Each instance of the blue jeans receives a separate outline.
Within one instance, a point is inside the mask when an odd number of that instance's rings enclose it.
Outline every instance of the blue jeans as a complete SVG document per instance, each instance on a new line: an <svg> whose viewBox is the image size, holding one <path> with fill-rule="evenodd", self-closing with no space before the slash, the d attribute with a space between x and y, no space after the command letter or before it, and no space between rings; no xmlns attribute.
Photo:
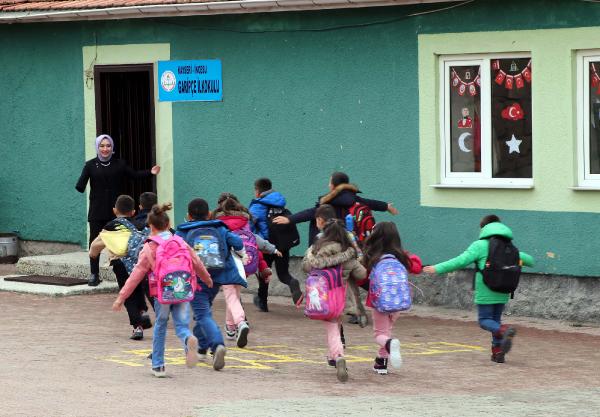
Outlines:
<svg viewBox="0 0 600 417"><path fill-rule="evenodd" d="M154 327L153 340L152 367L156 368L164 365L164 357L167 326L170 313L173 319L176 335L182 341L185 352L187 339L192 334L189 329L190 318L189 309L189 303L185 302L171 305L159 303L156 297L154 306L156 317Z"/></svg>
<svg viewBox="0 0 600 417"><path fill-rule="evenodd" d="M214 284L212 288L208 288L203 282L199 282L200 290L196 291L193 299L190 304L193 310L195 323L193 329L193 333L198 339L200 349L210 349L213 353L218 345L224 345L223 336L217 324L212 316L212 307L213 301L220 289L220 284Z"/></svg>
<svg viewBox="0 0 600 417"><path fill-rule="evenodd" d="M500 329L501 323L501 318L505 305L506 304L478 304L478 321L481 328L492 333L492 346L500 346L501 339L495 336Z"/></svg>

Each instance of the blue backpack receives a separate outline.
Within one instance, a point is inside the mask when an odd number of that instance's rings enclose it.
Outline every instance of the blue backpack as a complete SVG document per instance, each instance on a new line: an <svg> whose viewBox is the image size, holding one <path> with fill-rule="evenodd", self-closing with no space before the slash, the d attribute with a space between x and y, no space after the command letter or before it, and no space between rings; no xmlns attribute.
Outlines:
<svg viewBox="0 0 600 417"><path fill-rule="evenodd" d="M194 250L202 261L204 265L207 269L221 269L225 268L227 256L227 245L222 235L217 228L211 227L199 227L189 231L186 237L186 241Z"/></svg>
<svg viewBox="0 0 600 417"><path fill-rule="evenodd" d="M131 231L131 235L128 241L127 252L121 259L128 273L129 273L130 275L138 261L139 255L144 243L150 235L150 230L147 226L140 232L135 225L125 218L117 218L116 221Z"/></svg>
<svg viewBox="0 0 600 417"><path fill-rule="evenodd" d="M383 255L371 272L369 277L370 283L369 291L373 307L379 312L384 313L391 313L410 309L412 304L412 293L408 279L408 274L405 266L392 255Z"/></svg>

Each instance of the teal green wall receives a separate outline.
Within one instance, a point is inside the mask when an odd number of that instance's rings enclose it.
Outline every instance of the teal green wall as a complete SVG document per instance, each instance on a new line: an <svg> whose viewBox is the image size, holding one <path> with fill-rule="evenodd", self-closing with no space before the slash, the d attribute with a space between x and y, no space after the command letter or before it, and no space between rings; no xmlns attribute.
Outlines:
<svg viewBox="0 0 600 417"><path fill-rule="evenodd" d="M213 203L221 191L232 191L244 201L251 199L253 179L266 174L288 198L292 212L308 207L326 190L328 175L334 170L346 170L368 197L393 201L402 213L395 218L407 247L422 255L425 263L433 263L458 253L476 237L479 218L490 210L421 207L419 194L417 34L428 33L549 28L593 25L600 21L600 5L568 1L492 2L479 1L463 7L417 17L404 17L424 7L402 7L321 12L141 20L0 26L0 51L1 69L0 140L3 148L11 151L0 173L0 229L21 231L24 238L79 242L85 241L85 199L73 189L84 160L81 47L93 45L96 34L98 44L171 43L171 60L217 58L223 61L223 103L173 103L176 220L182 220L188 199L201 196ZM599 275L593 262L599 227L596 214L502 211L497 213L515 230L517 246L538 258L537 272L577 275ZM379 221L392 219L388 214L376 216Z"/></svg>

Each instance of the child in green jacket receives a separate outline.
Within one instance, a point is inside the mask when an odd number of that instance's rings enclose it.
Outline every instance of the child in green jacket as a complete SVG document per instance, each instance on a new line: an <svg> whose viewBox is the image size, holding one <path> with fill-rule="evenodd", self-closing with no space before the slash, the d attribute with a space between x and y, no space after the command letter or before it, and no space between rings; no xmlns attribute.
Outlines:
<svg viewBox="0 0 600 417"><path fill-rule="evenodd" d="M474 242L460 255L454 258L432 266L426 266L422 271L432 274L442 274L464 268L476 262L478 269L475 276L474 301L478 308L478 321L481 328L492 333L492 353L491 360L498 363L504 363L506 353L512 348L512 339L516 333L515 329L501 323L501 318L505 305L509 299L509 294L492 291L484 282L480 271L484 269L488 257L489 237L498 236L511 240L513 236L511 229L501 223L499 217L495 215L487 215L480 222L481 231L478 240ZM523 252L519 252L521 265L533 266L534 261L531 256Z"/></svg>

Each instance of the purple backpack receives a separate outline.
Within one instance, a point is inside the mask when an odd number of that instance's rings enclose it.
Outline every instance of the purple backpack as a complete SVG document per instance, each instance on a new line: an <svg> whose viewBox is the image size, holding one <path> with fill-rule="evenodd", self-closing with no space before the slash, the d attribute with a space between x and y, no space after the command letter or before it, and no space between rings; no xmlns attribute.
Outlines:
<svg viewBox="0 0 600 417"><path fill-rule="evenodd" d="M342 266L340 265L322 269L313 269L307 277L305 285L305 315L309 318L315 320L330 320L337 319L343 312L345 306L346 288L342 279Z"/></svg>
<svg viewBox="0 0 600 417"><path fill-rule="evenodd" d="M258 246L254 234L252 233L248 224L245 225L245 226L239 229L232 231L240 237L243 243L246 254L248 259L246 263L244 263L244 269L247 276L258 273L259 253Z"/></svg>
<svg viewBox="0 0 600 417"><path fill-rule="evenodd" d="M384 313L391 313L410 309L412 304L412 293L408 279L408 274L405 266L392 255L383 255L371 272L369 277L370 283L369 291L373 307L379 312Z"/></svg>

